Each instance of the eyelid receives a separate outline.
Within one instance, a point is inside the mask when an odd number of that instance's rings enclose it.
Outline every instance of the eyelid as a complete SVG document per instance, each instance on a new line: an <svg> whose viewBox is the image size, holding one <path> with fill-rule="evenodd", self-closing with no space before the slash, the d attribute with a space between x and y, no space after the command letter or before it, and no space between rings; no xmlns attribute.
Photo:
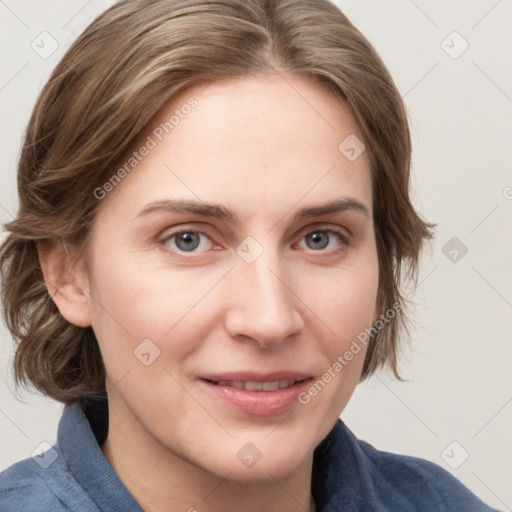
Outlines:
<svg viewBox="0 0 512 512"><path fill-rule="evenodd" d="M306 235L316 231L330 232L335 233L349 240L353 239L353 233L347 228L337 225L326 223L319 223L315 224L306 226L300 230L299 234L301 238Z"/></svg>
<svg viewBox="0 0 512 512"><path fill-rule="evenodd" d="M338 236L339 238L340 244L337 248L325 251L323 250L311 250L315 253L322 254L320 253L331 254L334 252L342 250L353 244L353 235L348 230L341 227L342 226L324 225L315 225L313 226L307 226L304 230L300 232L300 237L298 243L299 243L303 240L305 236L317 232L322 232Z"/></svg>
<svg viewBox="0 0 512 512"><path fill-rule="evenodd" d="M191 232L203 234L206 236L211 237L211 233L212 229L202 223L197 223L201 226L197 226L193 223L188 223L182 224L165 228L158 236L158 240L166 240L174 235L179 234L185 232Z"/></svg>
<svg viewBox="0 0 512 512"><path fill-rule="evenodd" d="M341 246L351 245L353 236L348 229L330 224L320 224L308 225L301 229L298 234L298 239L296 243L300 243L306 235L316 232L324 232L336 235L340 238ZM164 231L162 235L158 237L158 243L165 246L167 241L173 237L183 233L195 233L206 236L214 246L219 245L214 239L211 233L212 230L205 226L197 227L190 225L179 225L174 228L170 228ZM180 255L187 254L186 250L182 252L177 252L167 247L167 250ZM200 254L210 252L208 251L202 251L198 252L192 251L188 254ZM317 251L312 252L333 252L321 250Z"/></svg>
<svg viewBox="0 0 512 512"><path fill-rule="evenodd" d="M157 237L157 242L162 246L166 246L166 250L176 254L182 255L187 253L186 251L182 251L178 252L174 250L167 246L166 242L178 235L184 233L195 233L206 236L211 242L214 246L217 244L214 240L211 233L209 231L211 230L200 227L192 227L185 225L181 225L174 228L166 229L162 234ZM209 251L203 251L199 252L191 251L190 254L199 254L204 253Z"/></svg>

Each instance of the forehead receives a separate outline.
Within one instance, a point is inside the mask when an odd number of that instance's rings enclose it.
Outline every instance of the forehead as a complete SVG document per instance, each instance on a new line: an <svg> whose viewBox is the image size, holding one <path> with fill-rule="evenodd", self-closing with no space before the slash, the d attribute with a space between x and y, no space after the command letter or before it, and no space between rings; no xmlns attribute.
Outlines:
<svg viewBox="0 0 512 512"><path fill-rule="evenodd" d="M349 159L343 151L345 140L359 140L362 148L360 132L347 106L317 82L303 78L276 75L268 77L251 77L215 82L185 89L162 108L139 136L126 160L125 164L146 146L151 148L129 166L130 171L104 201L114 203L117 210L130 210L156 200L171 198L187 198L228 205L242 216L255 214L265 207L265 212L278 214L307 198L308 202L348 196L356 198L365 203L371 213L371 179L368 155L364 151L355 159Z"/></svg>

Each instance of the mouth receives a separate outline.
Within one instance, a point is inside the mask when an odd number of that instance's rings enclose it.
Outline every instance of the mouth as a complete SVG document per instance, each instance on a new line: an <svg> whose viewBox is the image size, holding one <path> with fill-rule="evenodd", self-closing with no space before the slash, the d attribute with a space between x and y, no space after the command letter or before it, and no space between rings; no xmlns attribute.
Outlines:
<svg viewBox="0 0 512 512"><path fill-rule="evenodd" d="M261 416L267 416L279 414L289 409L298 403L298 395L308 387L313 379L311 375L286 372L277 374L258 375L254 374L226 374L215 376L203 376L197 380L208 393L210 397L215 399L221 405L230 407L246 414Z"/></svg>
<svg viewBox="0 0 512 512"><path fill-rule="evenodd" d="M287 379L262 382L235 380L226 380L212 381L207 379L203 379L217 386L226 386L238 389L243 389L247 391L276 391L276 390L289 388L298 383L308 379L296 380L289 380Z"/></svg>

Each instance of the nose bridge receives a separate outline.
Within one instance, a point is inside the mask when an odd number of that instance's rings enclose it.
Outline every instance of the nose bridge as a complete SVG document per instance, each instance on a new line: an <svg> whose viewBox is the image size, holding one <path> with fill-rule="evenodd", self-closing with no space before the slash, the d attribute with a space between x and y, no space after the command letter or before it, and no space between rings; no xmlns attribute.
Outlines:
<svg viewBox="0 0 512 512"><path fill-rule="evenodd" d="M236 298L230 324L231 334L247 336L257 340L260 344L267 345L278 343L300 329L302 322L297 306L297 298L292 292L293 284L287 282L289 278L276 248L265 247L257 258L252 261L241 258L236 262L234 273L236 292Z"/></svg>

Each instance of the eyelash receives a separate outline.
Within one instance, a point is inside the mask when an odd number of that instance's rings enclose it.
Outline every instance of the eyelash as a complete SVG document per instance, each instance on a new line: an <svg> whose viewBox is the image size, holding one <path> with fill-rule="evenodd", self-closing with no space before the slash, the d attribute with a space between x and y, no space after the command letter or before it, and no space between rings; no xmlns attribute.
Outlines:
<svg viewBox="0 0 512 512"><path fill-rule="evenodd" d="M323 233L336 236L340 241L340 247L330 251L326 251L322 249L318 250L310 249L312 252L321 253L336 253L341 251L351 245L351 237L342 231L331 227L327 228L319 228L313 229L303 234L300 239L302 241L306 237L314 233ZM160 243L166 251L181 255L187 254L187 251L180 251L178 252L170 248L167 244L168 241L182 234L189 233L199 234L205 236L213 241L211 236L206 231L198 229L180 229L180 230L166 234L163 238L160 239ZM201 254L194 251L190 251L189 254Z"/></svg>

